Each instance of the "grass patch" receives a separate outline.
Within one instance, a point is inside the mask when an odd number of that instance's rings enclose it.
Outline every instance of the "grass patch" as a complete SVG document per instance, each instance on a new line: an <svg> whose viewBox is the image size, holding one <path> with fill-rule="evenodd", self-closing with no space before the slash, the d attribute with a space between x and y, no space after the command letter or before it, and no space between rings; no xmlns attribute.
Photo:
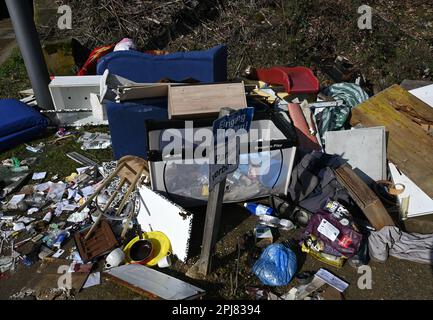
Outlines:
<svg viewBox="0 0 433 320"><path fill-rule="evenodd" d="M16 47L12 52L10 56L0 67L0 98L19 98L19 92L26 89L30 88L31 86L27 73L24 62L20 53Z"/></svg>

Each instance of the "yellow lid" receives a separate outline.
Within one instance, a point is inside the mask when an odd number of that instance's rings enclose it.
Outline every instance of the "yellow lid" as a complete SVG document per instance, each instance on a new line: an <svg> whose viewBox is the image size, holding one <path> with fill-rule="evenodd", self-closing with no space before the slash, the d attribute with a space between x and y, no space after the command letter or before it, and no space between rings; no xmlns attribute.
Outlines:
<svg viewBox="0 0 433 320"><path fill-rule="evenodd" d="M163 233L159 231L154 231L150 232L144 232L142 235L143 239L152 241L153 253L153 258L144 265L148 266L153 266L157 265L158 261L167 255L171 254L171 245L170 241L167 236ZM129 251L133 244L139 240L139 237L137 236L128 243L123 250L125 254L125 259L127 264L131 263L132 261L129 255Z"/></svg>

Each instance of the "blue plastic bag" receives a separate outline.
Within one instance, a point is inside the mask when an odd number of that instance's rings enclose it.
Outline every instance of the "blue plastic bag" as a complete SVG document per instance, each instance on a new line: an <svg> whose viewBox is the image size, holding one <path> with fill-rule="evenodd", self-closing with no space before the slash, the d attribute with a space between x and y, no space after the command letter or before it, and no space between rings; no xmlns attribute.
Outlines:
<svg viewBox="0 0 433 320"><path fill-rule="evenodd" d="M271 286L282 286L286 285L290 282L297 270L297 260L294 252L282 244L272 244L265 249L261 256L256 262L253 267L253 273L260 279L263 284Z"/></svg>

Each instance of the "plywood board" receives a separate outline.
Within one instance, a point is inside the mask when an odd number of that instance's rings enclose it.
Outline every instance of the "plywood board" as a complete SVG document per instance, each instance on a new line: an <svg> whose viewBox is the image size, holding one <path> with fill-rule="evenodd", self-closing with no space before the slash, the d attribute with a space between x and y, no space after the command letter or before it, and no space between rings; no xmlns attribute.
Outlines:
<svg viewBox="0 0 433 320"><path fill-rule="evenodd" d="M62 278L65 274L65 269L71 265L72 261L70 260L63 259L45 258L42 263L38 269L36 277L31 282L29 286L35 289L47 289L58 288L59 283L64 284ZM71 288L79 291L87 280L89 274L93 264L88 264L90 265L85 265L85 270L78 272L71 272Z"/></svg>
<svg viewBox="0 0 433 320"><path fill-rule="evenodd" d="M205 291L199 288L189 284L183 281L163 273L141 265L133 264L130 264L114 268L113 268L105 272L111 280L125 286L134 291L144 295L151 299L177 300L194 299L204 295Z"/></svg>
<svg viewBox="0 0 433 320"><path fill-rule="evenodd" d="M221 108L228 107L237 110L248 107L247 106L244 84L240 83L208 84L171 86L170 85L168 93L168 111L170 119L175 118L200 117L218 114Z"/></svg>
<svg viewBox="0 0 433 320"><path fill-rule="evenodd" d="M422 127L412 120L401 111L403 109L408 109L427 119L433 119L433 109L417 98L398 86L393 86L376 95L353 109L351 123L353 126L361 124L367 127L385 126L389 136L387 148L387 158L393 163L428 195L433 197L433 137L429 135Z"/></svg>
<svg viewBox="0 0 433 320"><path fill-rule="evenodd" d="M119 86L118 89L119 93L115 100L121 102L129 100L135 100L148 98L163 97L167 97L168 91L169 86L175 85L177 84L165 83L151 83L147 84L139 84L127 86Z"/></svg>
<svg viewBox="0 0 433 320"><path fill-rule="evenodd" d="M140 202L141 200L139 215L138 213L137 219L143 231L162 231L170 240L173 253L179 259L185 262L188 256L190 236L191 236L192 220L193 218L191 214L181 207L145 186L139 187Z"/></svg>

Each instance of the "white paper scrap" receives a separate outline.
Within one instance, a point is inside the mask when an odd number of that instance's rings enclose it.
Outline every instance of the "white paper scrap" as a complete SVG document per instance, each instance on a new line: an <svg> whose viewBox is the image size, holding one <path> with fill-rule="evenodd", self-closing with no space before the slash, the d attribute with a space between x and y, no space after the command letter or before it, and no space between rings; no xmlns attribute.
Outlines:
<svg viewBox="0 0 433 320"><path fill-rule="evenodd" d="M45 172L35 172L34 174L33 172L32 180L41 180L45 178L47 173Z"/></svg>

